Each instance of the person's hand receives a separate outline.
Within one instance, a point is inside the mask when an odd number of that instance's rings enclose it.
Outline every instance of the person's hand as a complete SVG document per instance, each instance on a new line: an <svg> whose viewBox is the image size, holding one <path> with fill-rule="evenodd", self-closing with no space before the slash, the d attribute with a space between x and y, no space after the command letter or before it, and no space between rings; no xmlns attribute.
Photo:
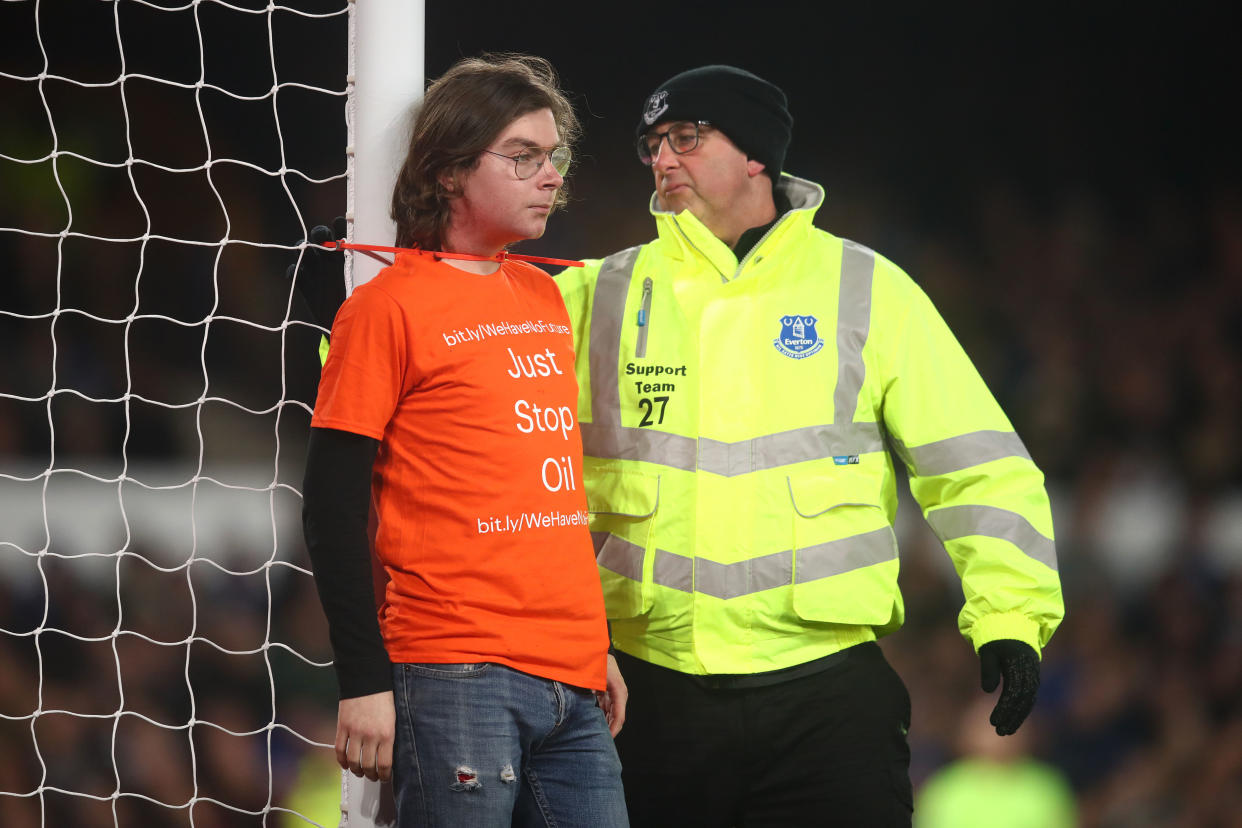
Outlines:
<svg viewBox="0 0 1242 828"><path fill-rule="evenodd" d="M607 657L607 667L606 690L596 693L600 707L604 711L611 735L615 738L622 728L625 720L628 689L614 657L610 653Z"/></svg>
<svg viewBox="0 0 1242 828"><path fill-rule="evenodd" d="M388 781L391 777L396 718L393 691L379 693L346 699L339 701L335 750L338 764L344 769L373 781Z"/></svg>
<svg viewBox="0 0 1242 828"><path fill-rule="evenodd" d="M338 250L328 250L320 246L326 242L345 238L347 230L346 220L342 217L336 217L331 228L324 225L317 225L310 230L306 248L302 250L299 260L287 268L286 276L306 302L315 323L330 331L337 311L345 298L345 287L343 271L343 254Z"/></svg>
<svg viewBox="0 0 1242 828"><path fill-rule="evenodd" d="M1033 708L1040 682L1040 664L1038 655L1030 646L1017 640L1003 639L986 643L979 648L981 668L981 686L984 691L990 693L996 689L1002 675L1004 684L1000 697L989 719L999 736L1009 735L1015 733Z"/></svg>

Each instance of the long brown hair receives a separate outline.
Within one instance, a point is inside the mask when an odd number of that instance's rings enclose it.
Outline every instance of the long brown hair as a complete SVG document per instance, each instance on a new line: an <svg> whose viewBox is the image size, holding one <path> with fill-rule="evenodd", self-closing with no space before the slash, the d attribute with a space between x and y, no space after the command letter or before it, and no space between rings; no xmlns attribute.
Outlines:
<svg viewBox="0 0 1242 828"><path fill-rule="evenodd" d="M397 227L397 246L441 250L450 216L450 201L458 195L446 189L441 180L476 167L482 153L510 123L526 114L547 108L552 112L562 145L569 146L579 137L579 122L562 90L553 66L543 58L519 54L489 54L459 61L428 87L416 116L406 157L398 174L392 197L392 215ZM555 207L564 206L567 196L564 186L557 193Z"/></svg>

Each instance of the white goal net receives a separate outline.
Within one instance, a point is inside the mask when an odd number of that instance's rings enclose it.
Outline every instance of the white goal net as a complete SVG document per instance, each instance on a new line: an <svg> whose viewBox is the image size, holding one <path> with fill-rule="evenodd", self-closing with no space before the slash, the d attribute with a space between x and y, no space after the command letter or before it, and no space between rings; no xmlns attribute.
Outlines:
<svg viewBox="0 0 1242 828"><path fill-rule="evenodd" d="M0 0L0 516L0 826L139 826L336 825L339 776L330 748L335 723L335 689L326 634L300 530L301 473L318 371L315 329L285 275L310 227L345 213L349 4L344 0L298 0L285 5L246 0Z"/></svg>

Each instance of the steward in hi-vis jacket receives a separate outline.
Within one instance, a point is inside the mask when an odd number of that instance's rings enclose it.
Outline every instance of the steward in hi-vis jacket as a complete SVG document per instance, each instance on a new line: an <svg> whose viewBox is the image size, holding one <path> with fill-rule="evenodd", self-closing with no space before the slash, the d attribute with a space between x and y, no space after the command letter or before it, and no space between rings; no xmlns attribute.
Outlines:
<svg viewBox="0 0 1242 828"><path fill-rule="evenodd" d="M1041 472L928 297L903 271L882 256L811 225L825 194L816 184L779 172L792 127L782 90L743 70L711 65L674 76L648 99L638 131L640 158L654 169L657 240L557 275L573 327L587 501L613 641L631 695L625 730L617 737L633 825L909 825L909 696L874 642L903 623L894 522L897 505L894 453L908 469L911 491L961 576L965 599L958 626L981 656L985 690L1005 682L992 722L1000 733L1013 733L1034 704L1040 654L1063 615L1050 510Z"/></svg>

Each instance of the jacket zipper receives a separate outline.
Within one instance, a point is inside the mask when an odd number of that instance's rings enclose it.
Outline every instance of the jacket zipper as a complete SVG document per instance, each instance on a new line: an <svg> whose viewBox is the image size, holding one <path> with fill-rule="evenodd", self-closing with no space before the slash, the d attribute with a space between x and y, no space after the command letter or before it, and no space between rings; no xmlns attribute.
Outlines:
<svg viewBox="0 0 1242 828"><path fill-rule="evenodd" d="M648 277L644 279L640 308L637 315L638 332L635 353L635 358L644 358L646 354L648 333L650 320L653 280Z"/></svg>
<svg viewBox="0 0 1242 828"><path fill-rule="evenodd" d="M738 267L734 274L734 278L738 277L755 254L772 234L782 223L784 219L790 213L786 213L784 216L780 216L776 222L768 230L751 248L739 263Z"/></svg>

